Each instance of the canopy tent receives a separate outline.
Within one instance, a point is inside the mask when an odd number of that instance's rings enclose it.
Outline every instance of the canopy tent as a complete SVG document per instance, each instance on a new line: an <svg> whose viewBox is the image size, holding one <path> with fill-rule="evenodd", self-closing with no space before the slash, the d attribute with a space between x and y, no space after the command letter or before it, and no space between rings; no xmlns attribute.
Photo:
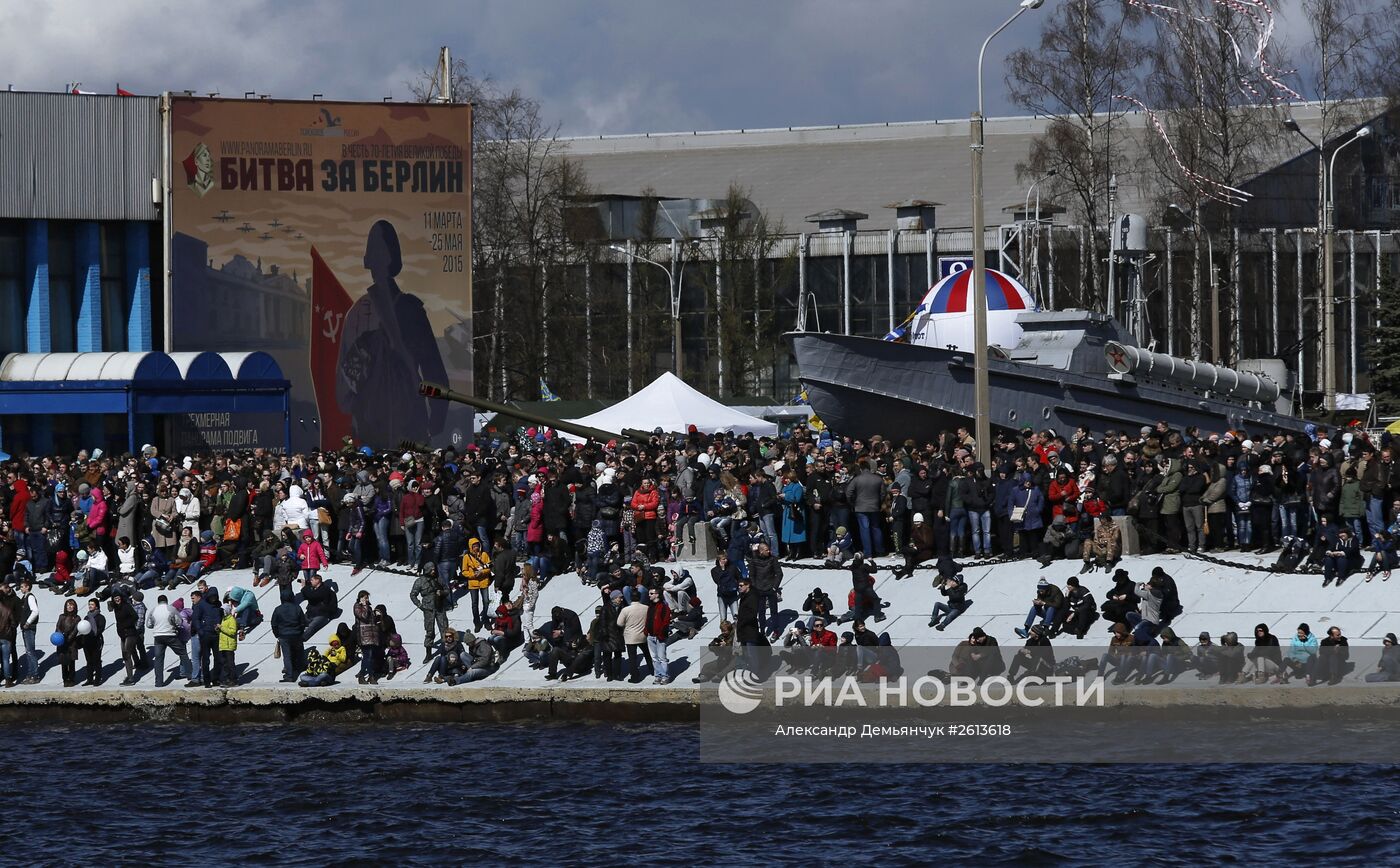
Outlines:
<svg viewBox="0 0 1400 868"><path fill-rule="evenodd" d="M627 429L650 431L658 427L667 432L685 432L691 424L700 432L752 433L761 436L776 436L779 427L776 423L752 416L717 402L693 388L668 371L630 397L594 414L569 421L618 434Z"/></svg>

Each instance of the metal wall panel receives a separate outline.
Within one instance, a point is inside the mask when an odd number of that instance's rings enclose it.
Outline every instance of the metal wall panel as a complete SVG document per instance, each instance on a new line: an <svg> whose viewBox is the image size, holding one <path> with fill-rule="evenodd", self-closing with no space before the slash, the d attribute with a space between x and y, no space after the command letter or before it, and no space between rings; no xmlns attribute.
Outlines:
<svg viewBox="0 0 1400 868"><path fill-rule="evenodd" d="M102 220L156 220L160 214L152 199L152 179L160 177L161 135L158 98L0 91L0 218L32 218Z"/></svg>

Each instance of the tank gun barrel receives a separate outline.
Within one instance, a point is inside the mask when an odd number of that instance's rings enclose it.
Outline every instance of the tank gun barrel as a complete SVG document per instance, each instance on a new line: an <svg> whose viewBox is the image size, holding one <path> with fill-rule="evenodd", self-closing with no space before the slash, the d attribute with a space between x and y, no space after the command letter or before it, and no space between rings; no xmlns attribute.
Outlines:
<svg viewBox="0 0 1400 868"><path fill-rule="evenodd" d="M617 438L618 434L545 415L531 412L509 405L454 391L442 385L425 381L420 383L419 394L424 397L461 403L478 409L520 419L533 424L549 427L577 436L604 443ZM647 432L628 429L621 432L621 437L645 444L651 435Z"/></svg>

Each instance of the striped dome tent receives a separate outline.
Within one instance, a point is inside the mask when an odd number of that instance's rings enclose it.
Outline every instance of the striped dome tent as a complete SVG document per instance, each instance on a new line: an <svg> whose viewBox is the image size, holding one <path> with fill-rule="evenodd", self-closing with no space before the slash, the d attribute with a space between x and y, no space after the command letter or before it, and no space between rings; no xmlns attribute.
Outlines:
<svg viewBox="0 0 1400 868"><path fill-rule="evenodd" d="M931 314L967 313L971 286L972 269L962 269L939 281L931 290L920 307L924 311ZM991 311L1007 310L1018 311L1035 309L1035 303L1025 288L1012 278L996 270L986 268L985 277L986 281L987 309Z"/></svg>

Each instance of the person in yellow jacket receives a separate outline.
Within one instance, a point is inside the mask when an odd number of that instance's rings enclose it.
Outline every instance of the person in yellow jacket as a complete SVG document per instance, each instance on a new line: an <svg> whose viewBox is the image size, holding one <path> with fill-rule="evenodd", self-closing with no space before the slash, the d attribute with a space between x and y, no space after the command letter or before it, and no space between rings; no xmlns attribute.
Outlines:
<svg viewBox="0 0 1400 868"><path fill-rule="evenodd" d="M338 675L349 667L348 653L338 636L332 635L329 640L329 646L323 655L330 665L332 675Z"/></svg>
<svg viewBox="0 0 1400 868"><path fill-rule="evenodd" d="M235 687L238 681L235 666L235 660L239 637L239 630L232 600L228 598L224 605L224 615L220 623L218 645L220 660L220 672L224 687Z"/></svg>
<svg viewBox="0 0 1400 868"><path fill-rule="evenodd" d="M465 579L472 606L474 630L479 631L484 627L490 611L489 604L489 592L492 579L490 554L484 549L479 539L471 538L467 550L463 555L461 565L461 576Z"/></svg>

